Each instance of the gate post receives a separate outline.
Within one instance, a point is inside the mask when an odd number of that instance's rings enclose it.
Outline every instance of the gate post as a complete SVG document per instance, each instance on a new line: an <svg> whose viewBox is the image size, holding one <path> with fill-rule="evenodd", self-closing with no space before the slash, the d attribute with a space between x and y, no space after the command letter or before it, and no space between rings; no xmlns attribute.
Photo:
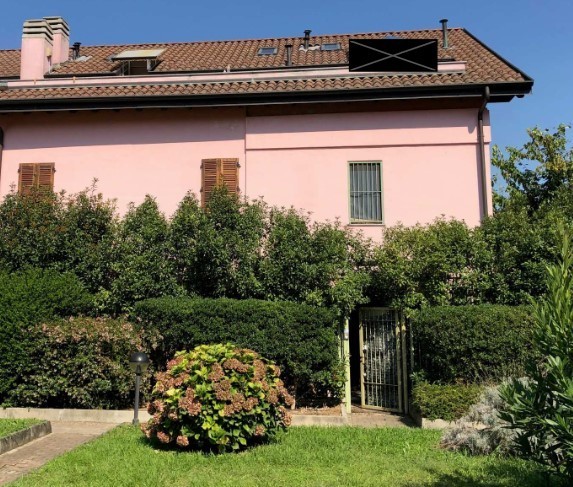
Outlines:
<svg viewBox="0 0 573 487"><path fill-rule="evenodd" d="M343 332L341 337L341 346L342 358L344 365L345 382L344 389L344 405L347 413L351 413L351 381L350 358L350 352L349 339L350 335L349 324L349 318L345 316L343 324Z"/></svg>

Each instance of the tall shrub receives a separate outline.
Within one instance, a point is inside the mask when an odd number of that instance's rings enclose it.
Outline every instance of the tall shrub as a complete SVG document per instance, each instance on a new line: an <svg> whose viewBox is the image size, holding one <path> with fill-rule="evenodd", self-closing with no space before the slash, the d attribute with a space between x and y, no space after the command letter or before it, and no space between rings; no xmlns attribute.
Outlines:
<svg viewBox="0 0 573 487"><path fill-rule="evenodd" d="M261 203L240 201L238 197L230 194L223 188L218 188L213 192L206 209L201 208L197 199L191 193L185 196L173 218L171 225L170 241L174 256L178 280L190 294L196 294L207 297L251 298L261 296L261 287L257 273L261 256L260 247L265 231L265 206Z"/></svg>
<svg viewBox="0 0 573 487"><path fill-rule="evenodd" d="M514 381L501 390L501 394L507 405L502 417L517 431L517 444L520 451L524 456L535 460L573 481L573 230L562 228L560 233L562 238L560 254L556 263L548 266L546 282L547 292L537 303L533 303L533 314L535 321L535 348L539 354L540 360L530 362L527 369L529 381Z"/></svg>
<svg viewBox="0 0 573 487"><path fill-rule="evenodd" d="M117 219L115 211L115 202L105 199L101 193L96 193L94 180L92 187L73 195L66 197L62 204L62 208L58 236L63 254L62 260L57 267L62 270L75 273L92 293L102 292L110 289L112 276L113 252L117 229Z"/></svg>
<svg viewBox="0 0 573 487"><path fill-rule="evenodd" d="M20 270L29 267L50 267L62 261L64 252L61 245L62 240L60 235L62 210L62 196L53 193L33 192L27 195L21 195L15 192L11 192L5 196L0 206L0 268L10 271Z"/></svg>
<svg viewBox="0 0 573 487"><path fill-rule="evenodd" d="M175 278L173 261L170 257L168 241L168 223L163 214L159 211L156 201L150 196L146 196L145 201L136 207L132 205L120 224L115 247L115 255L113 267L114 276L109 297L109 308L117 313L130 309L136 301L153 297L178 294L180 291Z"/></svg>
<svg viewBox="0 0 573 487"><path fill-rule="evenodd" d="M429 305L449 305L478 304L485 301L485 294L490 286L488 271L492 255L481 239L477 238L475 231L467 227L465 223L454 220L438 220L427 226L406 227L399 225L385 230L383 244L376 248L374 255L374 266L370 294L374 301L386 305L407 308L416 308Z"/></svg>

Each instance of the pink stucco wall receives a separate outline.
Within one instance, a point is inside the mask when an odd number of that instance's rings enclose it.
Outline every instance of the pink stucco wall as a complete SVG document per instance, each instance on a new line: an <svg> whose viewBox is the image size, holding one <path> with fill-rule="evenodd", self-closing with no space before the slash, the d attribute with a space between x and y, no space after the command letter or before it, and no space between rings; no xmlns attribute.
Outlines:
<svg viewBox="0 0 573 487"><path fill-rule="evenodd" d="M154 195L166 213L171 214L187 190L200 194L201 158L238 157L240 162L240 188L250 198L262 196L269 204L292 206L310 211L315 220L332 220L339 217L345 225L349 221L348 188L348 161L382 161L385 225L426 223L441 215L463 219L470 225L478 225L481 212L476 118L478 109L436 110L288 116L247 117L243 108L213 109L86 112L3 116L0 120L5 136L0 185L0 195L5 195L18 180L18 165L23 162L55 162L55 189L76 192L90 185L93 178L98 178L98 189L107 197L117 198L118 210L124 212L129 202L140 203L146 193ZM365 234L379 238L381 225L364 227ZM490 140L489 123L486 117L486 142Z"/></svg>

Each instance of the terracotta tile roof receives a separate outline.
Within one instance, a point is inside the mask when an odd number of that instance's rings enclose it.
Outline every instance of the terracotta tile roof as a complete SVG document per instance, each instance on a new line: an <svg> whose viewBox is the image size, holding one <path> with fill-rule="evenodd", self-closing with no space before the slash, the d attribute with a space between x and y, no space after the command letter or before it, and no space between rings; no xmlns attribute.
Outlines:
<svg viewBox="0 0 573 487"><path fill-rule="evenodd" d="M18 77L20 73L20 50L0 50L0 79L14 77Z"/></svg>
<svg viewBox="0 0 573 487"><path fill-rule="evenodd" d="M442 73L390 75L386 74L362 76L330 77L325 73L324 77L293 79L256 79L252 80L154 84L152 77L147 84L101 86L14 88L0 91L0 100L20 100L128 97L218 95L252 93L336 91L354 89L382 89L433 86L532 82L520 72L482 44L464 29L449 29L450 49L444 50L440 46L438 56L441 60L447 58L466 62L466 71L458 73ZM294 67L318 67L346 65L349 39L354 38L380 38L391 36L404 38L427 39L441 38L441 30L424 30L420 31L374 33L351 35L313 36L310 40L311 45L340 42L342 49L334 51L310 50L298 50L303 38L260 39L255 40L110 46L87 46L81 48L81 54L88 60L67 62L54 69L52 74L69 77L85 75L111 75L119 66L118 61L112 61L110 57L128 49L165 49L157 60L161 61L153 71L157 73L214 71L221 72L228 66L234 71L284 67L286 44L294 44L292 58ZM0 51L0 78L14 75L18 71L19 51ZM257 51L262 47L277 47L277 55L259 56ZM129 78L118 77L118 83L127 83Z"/></svg>

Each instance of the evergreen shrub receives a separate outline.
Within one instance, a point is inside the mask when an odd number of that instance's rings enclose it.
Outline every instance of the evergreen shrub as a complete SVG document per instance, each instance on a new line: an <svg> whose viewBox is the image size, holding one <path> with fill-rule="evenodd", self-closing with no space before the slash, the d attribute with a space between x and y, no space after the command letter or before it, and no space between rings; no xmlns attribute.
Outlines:
<svg viewBox="0 0 573 487"><path fill-rule="evenodd" d="M238 348L231 344L200 345L190 352L178 352L169 363L166 371L158 374L153 392L153 400L147 408L153 419L141 426L147 437L182 448L206 449L221 452L239 450L274 437L278 431L286 429L290 424L290 416L285 407L293 403L293 399L287 391L279 377L280 371L278 367L251 350Z"/></svg>
<svg viewBox="0 0 573 487"><path fill-rule="evenodd" d="M533 326L531 314L526 307L514 307L498 305L474 305L472 306L447 306L426 308L415 314L412 320L412 328L415 345L417 366L423 370L426 379L430 382L453 383L457 382L476 383L499 382L508 377L524 376L525 365L535 359L535 353L532 346L533 334Z"/></svg>
<svg viewBox="0 0 573 487"><path fill-rule="evenodd" d="M277 363L284 372L284 381L301 402L337 402L340 398L344 377L338 353L338 343L336 317L331 310L288 302L274 302L254 300L183 298L156 298L136 303L134 315L146 329L154 329L163 336L162 346L155 352L154 363L165 363L177 350L190 349L200 344L233 342L238 346L253 349Z"/></svg>

